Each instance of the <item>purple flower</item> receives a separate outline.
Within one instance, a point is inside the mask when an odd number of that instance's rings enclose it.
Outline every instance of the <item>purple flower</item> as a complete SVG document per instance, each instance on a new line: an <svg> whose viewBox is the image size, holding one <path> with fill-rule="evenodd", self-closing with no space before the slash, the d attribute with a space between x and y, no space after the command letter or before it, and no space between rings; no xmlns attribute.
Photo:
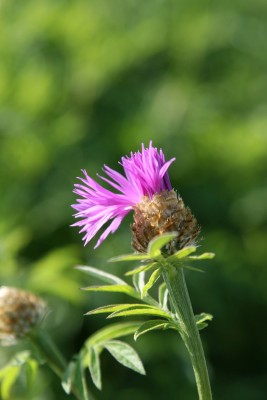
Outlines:
<svg viewBox="0 0 267 400"><path fill-rule="evenodd" d="M110 233L114 233L118 228L125 216L141 201L143 196L153 197L156 193L160 193L165 190L171 191L172 189L167 170L170 165L176 158L173 158L166 163L163 151L153 147L151 141L147 149L142 145L142 152L131 153L130 157L126 156L121 159L120 164L123 168L125 176L105 165L103 170L107 177L98 175L99 178L106 182L118 192L116 193L104 188L89 176L85 170L83 170L84 178L77 178L83 183L75 185L74 193L82 198L77 199L77 204L71 205L77 212L74 216L80 220L72 225L81 227L80 233L84 233L83 239L86 245L107 222L111 221L98 240L95 248L99 246L106 238Z"/></svg>

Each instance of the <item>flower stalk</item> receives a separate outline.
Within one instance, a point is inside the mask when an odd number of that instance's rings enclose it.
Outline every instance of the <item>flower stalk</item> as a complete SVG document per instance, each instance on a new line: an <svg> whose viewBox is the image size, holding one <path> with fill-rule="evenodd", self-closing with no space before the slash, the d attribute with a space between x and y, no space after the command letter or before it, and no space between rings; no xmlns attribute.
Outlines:
<svg viewBox="0 0 267 400"><path fill-rule="evenodd" d="M199 400L211 400L212 396L207 367L201 340L195 319L190 299L188 292L183 269L181 266L169 264L162 256L162 274L168 290L171 304L178 320L181 336L189 353L195 377L199 398Z"/></svg>

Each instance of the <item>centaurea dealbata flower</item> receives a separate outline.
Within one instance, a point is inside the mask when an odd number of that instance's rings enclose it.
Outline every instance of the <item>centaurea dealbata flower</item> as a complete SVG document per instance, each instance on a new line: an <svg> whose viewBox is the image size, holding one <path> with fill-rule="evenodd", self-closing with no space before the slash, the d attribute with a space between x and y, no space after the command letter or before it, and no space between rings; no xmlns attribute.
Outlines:
<svg viewBox="0 0 267 400"><path fill-rule="evenodd" d="M194 217L189 208L185 206L181 197L172 188L167 170L175 158L165 161L164 151L154 148L151 141L148 148L142 147L141 152L132 153L128 156L122 157L120 164L124 170L124 175L104 165L103 170L106 176L97 176L109 184L116 192L110 191L99 184L83 170L84 178L77 178L83 183L75 184L74 192L80 197L72 207L78 212L74 216L80 220L72 225L79 226L84 234L84 241L86 245L106 223L111 222L101 235L96 244L95 249L103 242L110 233L115 233L125 216L132 210L134 211L134 222L132 226L133 239L132 244L134 249L141 253L146 252L149 241L157 235L172 231L177 231L177 237L172 245L174 249L180 249L188 245L193 245L200 230Z"/></svg>

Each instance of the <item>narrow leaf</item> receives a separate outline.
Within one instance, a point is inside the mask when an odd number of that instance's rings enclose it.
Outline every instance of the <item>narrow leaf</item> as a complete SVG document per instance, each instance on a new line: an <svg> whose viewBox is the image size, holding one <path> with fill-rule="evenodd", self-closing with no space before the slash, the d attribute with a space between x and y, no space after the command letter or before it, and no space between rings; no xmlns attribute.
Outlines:
<svg viewBox="0 0 267 400"><path fill-rule="evenodd" d="M112 258L107 261L111 262L115 262L120 261L118 262L125 261L129 261L146 260L150 258L147 254L132 253L134 254L130 254L118 256Z"/></svg>
<svg viewBox="0 0 267 400"><path fill-rule="evenodd" d="M139 336L140 336L144 334L153 330L157 330L162 329L164 330L169 329L176 329L178 328L171 323L165 320L161 320L157 319L159 320L151 320L146 322L140 326L137 330L134 335L134 340L137 340Z"/></svg>
<svg viewBox="0 0 267 400"><path fill-rule="evenodd" d="M148 246L148 254L151 259L155 258L161 254L161 249L172 240L176 237L177 237L177 232L172 232L157 236L151 240Z"/></svg>
<svg viewBox="0 0 267 400"><path fill-rule="evenodd" d="M178 251L173 255L170 257L175 257L177 259L182 259L188 256L194 252L195 252L197 248L194 246L188 246L190 247L186 247Z"/></svg>
<svg viewBox="0 0 267 400"><path fill-rule="evenodd" d="M102 387L101 378L100 362L98 353L96 347L91 347L88 349L89 355L89 369L93 382L98 389L101 390Z"/></svg>
<svg viewBox="0 0 267 400"><path fill-rule="evenodd" d="M2 399L5 400L10 400L11 398L11 392L12 388L16 381L18 377L20 372L20 368L17 366L10 366L8 369L8 373L4 375L3 379L2 377L1 391Z"/></svg>
<svg viewBox="0 0 267 400"><path fill-rule="evenodd" d="M165 318L169 319L170 317L170 315L160 309L155 308L151 307L146 307L148 308L136 309L131 310L133 309L123 311L115 312L109 315L107 318L121 317L137 315L141 316L148 315L156 316Z"/></svg>
<svg viewBox="0 0 267 400"><path fill-rule="evenodd" d="M156 263L154 261L153 263L142 265L125 273L126 277L127 276L138 274L141 272L145 272L150 270L151 269L155 267Z"/></svg>
<svg viewBox="0 0 267 400"><path fill-rule="evenodd" d="M115 323L105 327L99 330L88 338L86 341L86 346L92 347L96 345L100 344L105 341L118 338L121 337L131 334L133 334L140 325L140 322L123 322L119 323Z"/></svg>
<svg viewBox="0 0 267 400"><path fill-rule="evenodd" d="M214 317L210 314L206 313L202 313L198 315L195 315L195 320L197 325L198 325L207 321L211 321L213 318Z"/></svg>
<svg viewBox="0 0 267 400"><path fill-rule="evenodd" d="M126 284L122 285L106 285L94 286L90 286L82 289L87 291L91 291L102 292L100 291L109 292L124 293L135 298L140 298L140 295L136 292L134 288Z"/></svg>
<svg viewBox="0 0 267 400"><path fill-rule="evenodd" d="M158 295L159 303L162 307L163 310L168 310L168 290L167 290L165 282L163 282L159 287L158 291Z"/></svg>
<svg viewBox="0 0 267 400"><path fill-rule="evenodd" d="M89 266L76 266L75 268L90 275L90 276L98 278L102 281L107 283L114 284L127 284L126 282L116 276L99 269Z"/></svg>
<svg viewBox="0 0 267 400"><path fill-rule="evenodd" d="M124 366L133 370L143 375L145 375L145 371L142 363L137 353L136 352L130 345L118 340L112 340L114 341L109 341L104 344L105 347L111 354L116 360Z"/></svg>
<svg viewBox="0 0 267 400"><path fill-rule="evenodd" d="M79 392L79 399L82 400L88 400L92 399L91 395L88 390L86 381L85 377L85 373L83 365L83 360L81 355L79 353L79 356L76 363L74 386ZM100 386L101 384L101 374L98 379L100 380ZM98 373L100 374L100 364ZM99 358L97 362L99 363Z"/></svg>
<svg viewBox="0 0 267 400"><path fill-rule="evenodd" d="M66 394L70 394L71 392L76 367L76 363L73 361L71 361L68 365L64 373L63 378L61 382L61 384Z"/></svg>
<svg viewBox="0 0 267 400"><path fill-rule="evenodd" d="M145 308L149 307L145 304L134 304L128 303L130 304L117 304L100 307L91 311L88 312L84 315L91 315L103 313L116 312L122 311L126 309Z"/></svg>
<svg viewBox="0 0 267 400"><path fill-rule="evenodd" d="M144 285L141 295L142 293L142 298L147 294L148 290L152 288L161 275L161 269L160 268L156 270L151 274L151 275L148 281L145 286Z"/></svg>
<svg viewBox="0 0 267 400"><path fill-rule="evenodd" d="M135 289L140 293L141 293L145 285L145 271L142 271L138 274L134 274L132 278Z"/></svg>
<svg viewBox="0 0 267 400"><path fill-rule="evenodd" d="M200 255L193 256L189 256L190 259L195 260L211 259L215 257L215 253L207 252L205 253L204 253Z"/></svg>

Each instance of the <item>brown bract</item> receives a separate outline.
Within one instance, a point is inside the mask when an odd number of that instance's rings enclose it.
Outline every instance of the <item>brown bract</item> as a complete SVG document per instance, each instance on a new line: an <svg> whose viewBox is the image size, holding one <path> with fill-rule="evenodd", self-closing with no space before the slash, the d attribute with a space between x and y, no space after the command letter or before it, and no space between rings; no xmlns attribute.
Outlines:
<svg viewBox="0 0 267 400"><path fill-rule="evenodd" d="M152 199L148 196L144 196L141 202L134 207L134 222L132 226L132 245L135 250L142 253L147 252L148 244L155 236L170 232L177 232L177 236L167 247L170 254L185 247L186 246L195 245L195 241L200 231L197 221L189 208L185 206L181 197L173 190L169 191L165 190L160 193L154 195Z"/></svg>

